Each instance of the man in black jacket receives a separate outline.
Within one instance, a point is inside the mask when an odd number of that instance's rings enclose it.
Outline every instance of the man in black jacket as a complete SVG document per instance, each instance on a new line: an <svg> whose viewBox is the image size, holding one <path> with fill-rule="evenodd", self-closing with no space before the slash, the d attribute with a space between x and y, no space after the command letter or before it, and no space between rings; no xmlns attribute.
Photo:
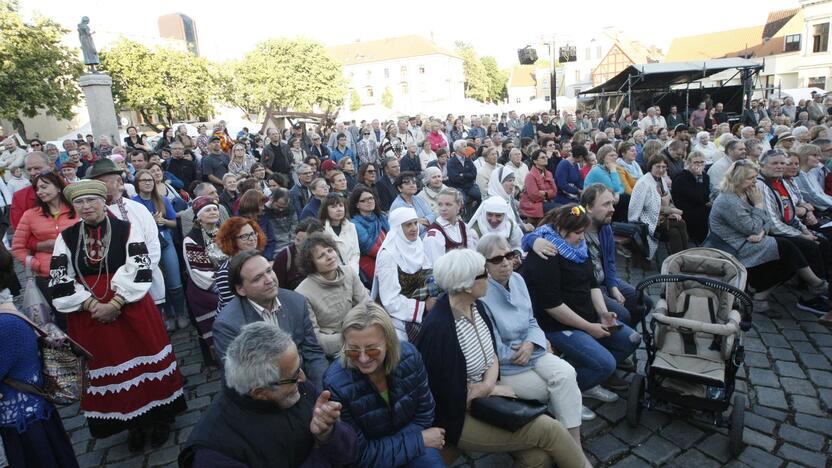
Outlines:
<svg viewBox="0 0 832 468"><path fill-rule="evenodd" d="M302 367L303 363L291 336L275 325L264 322L256 322L244 326L238 336L230 343L224 364L225 372L222 390L191 433L180 455L180 467L219 467L242 466L257 467L346 466L357 459L355 431L347 424L340 421L341 403L330 400L330 391L319 392L308 382Z"/></svg>
<svg viewBox="0 0 832 468"><path fill-rule="evenodd" d="M386 212L389 211L392 203L398 195L394 181L399 176L401 169L399 161L393 157L385 159L383 167L384 174L380 176L376 185L376 189L378 194L378 199L379 209Z"/></svg>
<svg viewBox="0 0 832 468"><path fill-rule="evenodd" d="M287 144L281 142L279 130L272 128L267 131L267 135L270 141L265 147L263 151L262 160L268 176L274 173L279 173L285 175L291 187L292 184L291 171L291 162L289 149Z"/></svg>
<svg viewBox="0 0 832 468"><path fill-rule="evenodd" d="M476 181L477 170L472 161L468 158L464 152L468 146L466 140L458 140L453 143L454 153L449 159L447 172L448 176L447 185L461 191L465 200L466 204L480 203L481 199L481 193Z"/></svg>
<svg viewBox="0 0 832 468"><path fill-rule="evenodd" d="M192 160L184 159L184 148L181 142L173 141L170 146L172 158L168 161L166 170L178 178L183 182L186 191L190 191L191 185L197 178L196 166Z"/></svg>

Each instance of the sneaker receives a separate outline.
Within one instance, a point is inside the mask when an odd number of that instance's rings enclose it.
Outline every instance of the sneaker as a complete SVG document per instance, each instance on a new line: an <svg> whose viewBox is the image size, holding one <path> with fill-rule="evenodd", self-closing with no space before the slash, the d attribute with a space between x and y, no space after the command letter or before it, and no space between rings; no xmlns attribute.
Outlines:
<svg viewBox="0 0 832 468"><path fill-rule="evenodd" d="M635 363L632 355L626 358L618 364L617 369L628 372L633 372L635 369Z"/></svg>
<svg viewBox="0 0 832 468"><path fill-rule="evenodd" d="M829 283L825 280L823 280L822 283L816 286L809 286L808 291L812 296L825 295L829 293Z"/></svg>
<svg viewBox="0 0 832 468"><path fill-rule="evenodd" d="M166 318L164 321L165 325L165 328L167 332L174 332L176 329L176 323L174 319L170 318Z"/></svg>
<svg viewBox="0 0 832 468"><path fill-rule="evenodd" d="M605 388L612 390L619 391L627 390L629 387L629 383L625 380L613 373L603 384Z"/></svg>
<svg viewBox="0 0 832 468"><path fill-rule="evenodd" d="M176 319L176 325L178 329L184 329L188 327L190 323L187 317L183 316L181 316Z"/></svg>
<svg viewBox="0 0 832 468"><path fill-rule="evenodd" d="M585 406L582 405L581 412L581 420L584 421L589 421L595 419L597 416L595 412Z"/></svg>
<svg viewBox="0 0 832 468"><path fill-rule="evenodd" d="M830 311L829 302L824 300L819 297L815 297L810 299L798 299L797 306L798 309L816 314L822 316Z"/></svg>
<svg viewBox="0 0 832 468"><path fill-rule="evenodd" d="M155 449L160 447L166 443L169 438L170 432L170 425L162 423L160 423L153 426L150 436L150 442L151 448Z"/></svg>
<svg viewBox="0 0 832 468"><path fill-rule="evenodd" d="M598 385L583 392L582 393L582 397L594 399L607 403L609 403L617 401L619 397L618 395Z"/></svg>
<svg viewBox="0 0 832 468"><path fill-rule="evenodd" d="M133 453L139 452L143 451L145 443L145 431L141 428L133 428L128 430L128 436L127 440L128 450Z"/></svg>

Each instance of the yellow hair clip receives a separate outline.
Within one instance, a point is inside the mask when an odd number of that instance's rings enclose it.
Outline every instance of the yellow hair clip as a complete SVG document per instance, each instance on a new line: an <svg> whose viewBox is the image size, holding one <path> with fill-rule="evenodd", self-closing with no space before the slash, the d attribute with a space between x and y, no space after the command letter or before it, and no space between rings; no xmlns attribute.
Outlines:
<svg viewBox="0 0 832 468"><path fill-rule="evenodd" d="M575 216L580 216L581 214L586 212L586 209L581 205L577 205L571 209L571 214Z"/></svg>

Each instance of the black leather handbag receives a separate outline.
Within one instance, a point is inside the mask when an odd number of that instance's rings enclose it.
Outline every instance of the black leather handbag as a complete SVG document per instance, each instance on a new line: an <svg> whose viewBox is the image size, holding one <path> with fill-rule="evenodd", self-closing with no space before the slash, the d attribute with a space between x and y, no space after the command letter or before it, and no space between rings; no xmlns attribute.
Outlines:
<svg viewBox="0 0 832 468"><path fill-rule="evenodd" d="M470 411L471 416L479 420L514 433L547 411L547 406L537 401L501 396L489 396L472 399Z"/></svg>

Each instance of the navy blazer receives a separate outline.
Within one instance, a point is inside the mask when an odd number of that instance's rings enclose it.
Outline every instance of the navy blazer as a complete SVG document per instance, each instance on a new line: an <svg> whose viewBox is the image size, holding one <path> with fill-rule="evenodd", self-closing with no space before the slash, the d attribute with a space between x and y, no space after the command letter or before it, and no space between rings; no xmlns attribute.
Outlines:
<svg viewBox="0 0 832 468"><path fill-rule="evenodd" d="M321 388L323 375L328 365L324 352L317 340L309 315L306 298L300 294L280 287L277 297L282 306L278 314L278 321L280 328L290 334L303 360L303 368L307 377L317 388ZM233 339L238 336L242 327L247 324L263 320L245 297L236 296L220 310L213 325L213 342L218 359L223 362L227 349Z"/></svg>
<svg viewBox="0 0 832 468"><path fill-rule="evenodd" d="M447 174L448 176L447 185L465 191L475 184L477 173L476 165L469 159L465 157L464 163L459 161L459 158L455 155L450 155L447 164Z"/></svg>
<svg viewBox="0 0 832 468"><path fill-rule="evenodd" d="M467 366L458 339L448 294L443 294L423 320L421 329L417 339L416 345L422 356L427 373L431 391L436 402L436 413L434 426L445 428L448 442L456 445L461 435L467 408ZM486 312L486 306L477 299L476 306L480 317L487 325L495 352L497 348L494 336L492 323ZM498 356L495 355L494 365L498 365Z"/></svg>
<svg viewBox="0 0 832 468"><path fill-rule="evenodd" d="M327 370L324 377L324 388L331 391L332 400L342 402L341 420L353 427L356 433L359 456L358 465L364 467L379 467L404 466L425 453L422 431L431 427L434 419L434 401L429 388L427 375L420 355L412 344L402 341L399 364L387 377L389 404L384 401L368 377L355 368L343 368L339 358Z"/></svg>

